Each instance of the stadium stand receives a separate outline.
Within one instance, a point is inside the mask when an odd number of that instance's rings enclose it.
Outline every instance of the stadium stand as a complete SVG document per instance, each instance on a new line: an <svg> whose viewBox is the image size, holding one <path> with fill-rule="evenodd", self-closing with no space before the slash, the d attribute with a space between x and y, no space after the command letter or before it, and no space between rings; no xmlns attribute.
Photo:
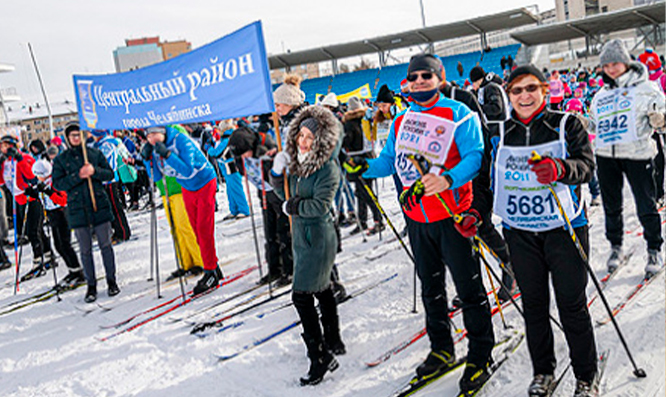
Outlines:
<svg viewBox="0 0 666 397"><path fill-rule="evenodd" d="M381 69L375 68L306 80L302 82L301 89L306 93L306 102L315 103L315 95L331 92L338 94L344 94L354 90L368 83L374 97L381 85L386 84L394 91L399 91L401 81L406 77L407 69L407 63L388 66ZM471 69L478 64L483 67L486 72L493 72L502 75L500 61L503 56L515 58L521 44L516 44L492 49L484 54L482 60L480 52L474 52L455 55L442 58L448 81L454 81L462 86ZM458 62L462 63L464 72L462 77L458 74L457 67ZM279 84L275 84L272 89L278 88Z"/></svg>

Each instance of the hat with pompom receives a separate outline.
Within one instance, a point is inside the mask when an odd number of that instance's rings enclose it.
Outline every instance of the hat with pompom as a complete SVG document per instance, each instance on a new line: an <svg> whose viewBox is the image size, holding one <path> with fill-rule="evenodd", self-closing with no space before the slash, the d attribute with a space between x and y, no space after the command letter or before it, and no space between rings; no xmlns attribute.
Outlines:
<svg viewBox="0 0 666 397"><path fill-rule="evenodd" d="M284 83L277 88L273 93L274 102L278 104L283 104L293 106L300 106L305 100L305 93L300 88L301 76L290 74L285 77Z"/></svg>

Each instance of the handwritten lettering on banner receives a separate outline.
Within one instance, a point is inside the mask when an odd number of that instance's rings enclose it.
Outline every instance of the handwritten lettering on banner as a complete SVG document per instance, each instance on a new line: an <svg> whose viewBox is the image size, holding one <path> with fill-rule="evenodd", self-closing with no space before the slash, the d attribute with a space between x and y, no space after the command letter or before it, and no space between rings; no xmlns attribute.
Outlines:
<svg viewBox="0 0 666 397"><path fill-rule="evenodd" d="M74 76L74 82L81 122L90 129L143 128L158 125L215 120L272 112L274 107L261 23L256 22L207 45L167 61L134 71L110 75Z"/></svg>

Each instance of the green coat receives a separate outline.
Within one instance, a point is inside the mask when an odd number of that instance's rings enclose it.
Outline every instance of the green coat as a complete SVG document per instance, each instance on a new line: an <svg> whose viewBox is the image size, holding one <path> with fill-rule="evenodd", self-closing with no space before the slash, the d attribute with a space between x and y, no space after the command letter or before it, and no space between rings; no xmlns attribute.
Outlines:
<svg viewBox="0 0 666 397"><path fill-rule="evenodd" d="M84 163L83 153L80 146L65 151L56 157L53 164L52 178L54 190L67 192L67 210L69 225L73 229L91 226L95 226L114 220L110 202L102 182L113 180L114 173L103 154L95 148L87 148L88 161L94 167L95 172L91 177L94 194L96 201L97 211L93 211L88 181L79 177L79 171Z"/></svg>
<svg viewBox="0 0 666 397"><path fill-rule="evenodd" d="M291 123L285 149L292 159L289 166L289 183L290 197L300 197L298 215L292 216L292 243L294 263L293 291L314 293L322 291L330 287L330 276L337 252L338 242L333 221L334 198L338 188L340 179L340 170L336 160L341 145L342 133L342 126L331 112L322 107L310 106L302 110ZM299 164L296 155L296 139L301 121L311 116L319 122L320 127L316 133L311 154L303 164ZM281 196L283 193L283 183L272 184Z"/></svg>

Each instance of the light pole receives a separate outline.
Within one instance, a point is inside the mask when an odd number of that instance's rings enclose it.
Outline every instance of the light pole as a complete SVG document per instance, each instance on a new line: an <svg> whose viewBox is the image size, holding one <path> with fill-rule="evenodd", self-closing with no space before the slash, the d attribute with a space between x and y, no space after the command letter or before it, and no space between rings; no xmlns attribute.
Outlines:
<svg viewBox="0 0 666 397"><path fill-rule="evenodd" d="M423 0L419 0L420 8L421 10L422 26L424 29L426 26L425 13L424 9ZM434 54L434 45L433 43L429 43L428 46L428 51L433 54Z"/></svg>

